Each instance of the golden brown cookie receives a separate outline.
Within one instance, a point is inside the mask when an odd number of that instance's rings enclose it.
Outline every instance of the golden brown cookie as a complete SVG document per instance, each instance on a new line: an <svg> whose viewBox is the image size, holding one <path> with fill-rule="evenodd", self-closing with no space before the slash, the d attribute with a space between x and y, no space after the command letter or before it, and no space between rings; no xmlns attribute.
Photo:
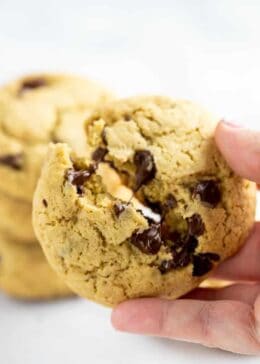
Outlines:
<svg viewBox="0 0 260 364"><path fill-rule="evenodd" d="M82 296L107 305L113 305L130 298L152 296L171 298L179 297L197 286L215 266L237 251L244 241L254 221L255 205L255 185L235 175L227 165L216 148L213 135L217 120L199 106L190 102L160 97L138 97L125 100L117 101L98 111L87 122L88 139L93 149L92 161L86 162L73 157L70 148L62 143L51 147L35 194L33 220L38 238L51 265L75 292ZM128 187L146 208L141 212L131 201L127 203L109 194L97 172L100 161L106 162L113 166Z"/></svg>
<svg viewBox="0 0 260 364"><path fill-rule="evenodd" d="M86 117L94 107L112 98L111 94L102 87L92 81L74 76L49 74L39 74L22 78L7 85L0 90L0 190L14 197L31 202L33 193L47 149L48 142L67 142L78 153L86 153L85 135L82 131L82 124Z"/></svg>
<svg viewBox="0 0 260 364"><path fill-rule="evenodd" d="M0 236L0 289L9 295L20 299L33 300L47 299L71 296L72 292L69 289L50 267L43 254L42 250L38 244L33 245L18 244L5 235L1 231Z"/></svg>

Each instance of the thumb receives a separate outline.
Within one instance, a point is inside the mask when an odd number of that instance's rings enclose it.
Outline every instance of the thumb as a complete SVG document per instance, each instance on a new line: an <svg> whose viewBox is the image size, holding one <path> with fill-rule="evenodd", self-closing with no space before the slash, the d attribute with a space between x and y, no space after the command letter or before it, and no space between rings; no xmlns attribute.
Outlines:
<svg viewBox="0 0 260 364"><path fill-rule="evenodd" d="M239 175L257 183L260 183L260 132L250 130L225 121L220 121L216 129L215 138L217 146L231 168Z"/></svg>

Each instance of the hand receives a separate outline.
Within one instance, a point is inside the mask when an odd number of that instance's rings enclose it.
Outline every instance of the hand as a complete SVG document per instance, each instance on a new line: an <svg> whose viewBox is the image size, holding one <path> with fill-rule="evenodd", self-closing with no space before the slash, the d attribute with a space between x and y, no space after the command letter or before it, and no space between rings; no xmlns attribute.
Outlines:
<svg viewBox="0 0 260 364"><path fill-rule="evenodd" d="M138 299L125 302L116 307L112 314L112 325L119 330L135 333L159 336L179 340L183 340L202 344L211 347L216 347L238 353L260 355L260 223L256 222L253 230L247 242L238 254L226 261L215 271L214 275L219 278L236 281L237 283L229 287L216 290L198 288L182 299L172 301L154 298ZM220 122L217 128L215 137L218 147L233 170L238 174L260 184L260 132L253 132L226 122Z"/></svg>

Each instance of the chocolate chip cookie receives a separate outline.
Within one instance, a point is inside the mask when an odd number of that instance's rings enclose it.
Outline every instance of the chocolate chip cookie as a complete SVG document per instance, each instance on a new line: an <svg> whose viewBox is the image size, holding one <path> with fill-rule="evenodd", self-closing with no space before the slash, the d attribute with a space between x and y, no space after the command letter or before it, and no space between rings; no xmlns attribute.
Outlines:
<svg viewBox="0 0 260 364"><path fill-rule="evenodd" d="M72 295L72 293L69 289L50 267L39 245L28 245L18 244L2 233L0 235L0 289L9 295L17 298L29 300L49 299L63 297Z"/></svg>
<svg viewBox="0 0 260 364"><path fill-rule="evenodd" d="M244 241L254 221L255 205L255 184L234 175L216 148L213 136L217 120L202 108L189 101L174 100L164 97L138 97L114 102L96 112L87 120L86 127L92 150L92 160L85 161L75 158L66 144L52 144L39 181L34 198L33 219L38 238L50 263L72 289L80 295L106 305L114 305L129 298L153 296L176 298L191 290L204 280L214 267L238 250ZM98 172L100 163L107 163L120 175L122 180L142 207L136 205L133 199L124 200L109 194Z"/></svg>
<svg viewBox="0 0 260 364"><path fill-rule="evenodd" d="M16 199L1 191L0 192L0 217L1 215L0 224L0 230L4 232L15 240L27 244L36 244L36 239L32 225L32 204L26 201Z"/></svg>
<svg viewBox="0 0 260 364"><path fill-rule="evenodd" d="M85 137L82 132L81 126L84 119L94 107L111 99L111 94L100 86L91 81L74 76L39 74L25 77L7 85L0 90L0 190L14 197L31 202L33 193L47 148L48 142L68 142L76 152L85 152Z"/></svg>

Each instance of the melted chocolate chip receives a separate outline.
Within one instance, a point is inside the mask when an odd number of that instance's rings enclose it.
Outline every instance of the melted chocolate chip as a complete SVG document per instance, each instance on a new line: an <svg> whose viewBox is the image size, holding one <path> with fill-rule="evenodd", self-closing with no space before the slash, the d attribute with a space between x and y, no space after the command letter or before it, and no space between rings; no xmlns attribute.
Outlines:
<svg viewBox="0 0 260 364"><path fill-rule="evenodd" d="M146 254L153 255L158 253L160 249L163 242L162 241L161 237L160 224L152 224L149 228L143 231L142 232L138 231L133 234L131 238L131 243L144 253Z"/></svg>
<svg viewBox="0 0 260 364"><path fill-rule="evenodd" d="M84 191L84 183L90 178L92 174L94 174L97 168L97 165L90 165L89 168L80 170L76 170L73 168L68 169L66 173L66 177L69 182L77 187L77 193L80 195L82 195Z"/></svg>
<svg viewBox="0 0 260 364"><path fill-rule="evenodd" d="M188 235L185 241L185 248L189 254L194 253L194 252L198 245L198 241L195 236Z"/></svg>
<svg viewBox="0 0 260 364"><path fill-rule="evenodd" d="M23 163L23 156L20 152L19 154L13 154L15 155L9 154L1 156L0 157L0 164L6 165L7 166L13 169L17 170L21 170Z"/></svg>
<svg viewBox="0 0 260 364"><path fill-rule="evenodd" d="M190 264L192 258L190 253L184 248L179 252L173 252L173 268L181 268L185 267Z"/></svg>
<svg viewBox="0 0 260 364"><path fill-rule="evenodd" d="M150 151L146 150L140 150L135 152L134 158L134 162L136 169L136 178L134 188L136 192L143 184L146 184L154 178L156 173L156 168L155 164L154 159Z"/></svg>
<svg viewBox="0 0 260 364"><path fill-rule="evenodd" d="M47 200L45 199L43 199L42 202L45 208L46 207L47 209L48 205Z"/></svg>
<svg viewBox="0 0 260 364"><path fill-rule="evenodd" d="M24 80L20 88L20 93L22 93L26 91L35 89L40 88L42 87L47 86L47 81L43 78L33 78L35 79L30 79Z"/></svg>
<svg viewBox="0 0 260 364"><path fill-rule="evenodd" d="M191 235L195 236L199 236L203 234L205 230L205 226L200 215L198 214L194 214L190 217L186 218L186 219L188 226L188 233Z"/></svg>
<svg viewBox="0 0 260 364"><path fill-rule="evenodd" d="M125 210L127 206L127 204L125 203L120 202L116 202L113 207L114 212L117 217L119 217Z"/></svg>
<svg viewBox="0 0 260 364"><path fill-rule="evenodd" d="M105 156L108 152L109 151L105 148L100 147L98 148L93 152L92 157L93 160L98 163L104 160Z"/></svg>
<svg viewBox="0 0 260 364"><path fill-rule="evenodd" d="M212 269L213 265L210 259L206 257L203 254L193 255L193 268L192 275L195 276L202 276L209 272Z"/></svg>
<svg viewBox="0 0 260 364"><path fill-rule="evenodd" d="M181 235L179 232L175 231L170 231L168 227L165 223L162 223L161 227L161 231L162 239L165 241L169 241L174 243L174 246L176 243L176 248L178 245L178 247L183 245L183 240L181 239Z"/></svg>
<svg viewBox="0 0 260 364"><path fill-rule="evenodd" d="M171 270L173 269L173 260L163 260L160 265L159 268L160 272L163 274L167 273Z"/></svg>
<svg viewBox="0 0 260 364"><path fill-rule="evenodd" d="M212 180L206 180L200 182L194 187L192 195L195 197L199 197L202 203L208 207L213 208L217 206L221 199L221 193L216 181Z"/></svg>

